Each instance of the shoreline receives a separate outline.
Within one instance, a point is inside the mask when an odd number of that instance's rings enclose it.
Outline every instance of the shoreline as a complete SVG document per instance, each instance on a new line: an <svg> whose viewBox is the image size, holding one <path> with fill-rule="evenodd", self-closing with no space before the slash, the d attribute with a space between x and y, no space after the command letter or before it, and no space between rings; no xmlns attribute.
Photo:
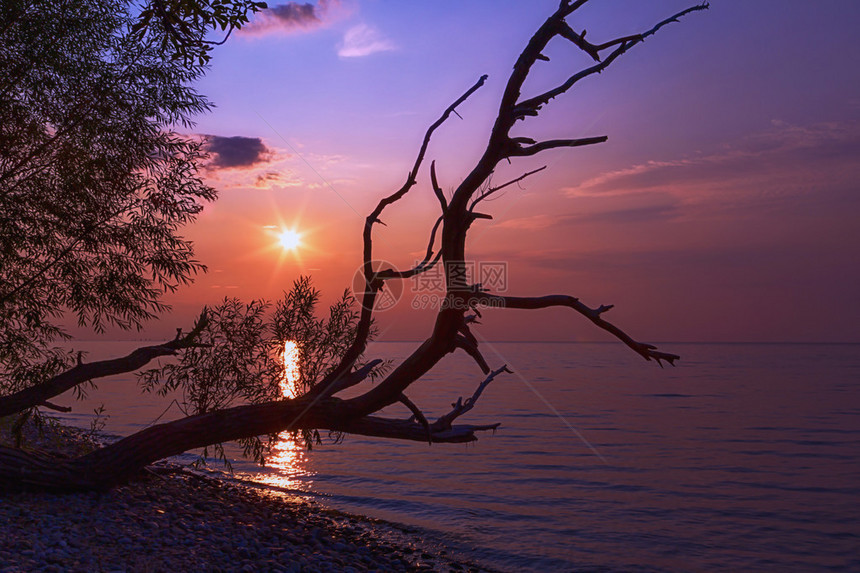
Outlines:
<svg viewBox="0 0 860 573"><path fill-rule="evenodd" d="M0 573L35 571L258 571L288 572L363 571L494 571L449 554L446 548L426 545L416 528L337 511L306 499L269 489L205 476L175 464L163 461L135 480L105 492L0 494L0 521L5 535L0 536ZM75 451L83 432L59 425L59 433L46 437L54 452Z"/></svg>

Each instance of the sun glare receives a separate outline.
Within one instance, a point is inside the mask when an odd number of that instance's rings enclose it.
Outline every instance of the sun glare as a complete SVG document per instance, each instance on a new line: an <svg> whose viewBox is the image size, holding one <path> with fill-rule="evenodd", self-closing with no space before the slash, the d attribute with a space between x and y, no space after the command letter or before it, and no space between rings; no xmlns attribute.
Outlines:
<svg viewBox="0 0 860 573"><path fill-rule="evenodd" d="M301 236L297 231L290 229L286 229L278 234L279 242L283 249L288 250L293 250L297 248L301 245Z"/></svg>

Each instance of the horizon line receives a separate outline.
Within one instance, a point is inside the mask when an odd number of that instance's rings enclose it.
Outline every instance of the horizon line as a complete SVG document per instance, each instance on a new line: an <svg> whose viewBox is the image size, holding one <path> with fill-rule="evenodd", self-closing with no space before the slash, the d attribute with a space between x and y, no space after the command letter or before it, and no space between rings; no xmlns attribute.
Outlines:
<svg viewBox="0 0 860 573"><path fill-rule="evenodd" d="M651 344L669 345L680 344L694 344L701 345L705 344L718 345L860 345L860 341L710 341L706 340L700 341L673 341L655 341ZM518 339L486 339L487 343L522 343L555 344L625 344L621 341L607 340L560 340L554 339L540 340L530 339L526 340ZM67 341L68 343L81 342L154 342L165 343L164 338L75 338ZM367 344L408 343L422 343L424 339L399 339L397 340L371 341Z"/></svg>

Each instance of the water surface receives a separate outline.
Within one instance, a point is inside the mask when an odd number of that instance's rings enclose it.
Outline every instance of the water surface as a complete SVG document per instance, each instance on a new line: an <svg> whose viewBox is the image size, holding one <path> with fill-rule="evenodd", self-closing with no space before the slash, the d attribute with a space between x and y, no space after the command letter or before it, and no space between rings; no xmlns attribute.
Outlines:
<svg viewBox="0 0 860 573"><path fill-rule="evenodd" d="M425 528L427 534L478 560L504 570L761 570L860 569L860 524L856 510L860 496L860 345L728 345L680 344L660 345L683 356L676 368L659 369L617 344L551 343L495 343L484 347L492 367L507 363L517 374L498 376L463 422L503 424L470 445L406 443L349 436L341 444L320 446L309 452L284 441L272 468L236 461L237 472L247 478L312 492L331 507ZM446 412L457 396L469 396L483 377L472 361L464 356L451 356L408 393L430 418ZM104 400L112 416L107 430L124 435L149 424L165 408L133 394L133 382L128 378L104 383L72 419L85 424L88 406ZM404 357L415 343L379 343L369 353L384 358ZM392 406L389 415L408 417L407 409Z"/></svg>

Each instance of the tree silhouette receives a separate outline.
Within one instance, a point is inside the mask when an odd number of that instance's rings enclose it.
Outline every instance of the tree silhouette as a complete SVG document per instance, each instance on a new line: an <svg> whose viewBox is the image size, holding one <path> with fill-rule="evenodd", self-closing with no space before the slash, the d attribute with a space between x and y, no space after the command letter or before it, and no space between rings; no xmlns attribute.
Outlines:
<svg viewBox="0 0 860 573"><path fill-rule="evenodd" d="M374 266L373 233L386 208L402 199L416 184L433 134L488 80L483 75L442 113L427 131L403 186L381 200L364 223L362 275L365 282L358 315L350 312L348 296L332 311L327 321L313 323L315 296L307 283L300 281L271 319L264 319L262 309L229 301L214 310L204 312L190 333L162 345L142 348L119 360L80 364L55 377L0 399L0 415L36 405L73 385L108 374L136 370L156 356L177 354L177 363L144 374L144 381L152 388L183 389L189 395L206 387L208 399L197 402L192 415L177 421L153 426L77 459L50 460L18 450L0 447L0 489L79 489L107 487L126 479L153 461L207 445L274 434L286 430L327 430L390 438L434 442L463 442L476 440L476 433L499 426L458 424L457 419L474 407L485 387L508 369L502 364L493 369L484 358L472 330L485 306L500 310L568 307L611 334L646 360L673 364L678 356L636 340L603 317L612 305L589 306L569 294L534 297L501 296L466 280L467 232L475 222L492 216L475 209L488 197L538 171L531 171L500 185L487 184L499 163L538 154L549 149L585 146L605 142L607 136L539 141L510 133L519 122L526 126L555 98L563 95L580 82L599 73L645 39L689 13L708 8L706 3L683 10L642 33L593 43L566 21L587 0L563 1L530 38L508 78L486 148L480 158L449 197L442 192L433 162L428 172L441 212L431 231L425 259L409 270ZM360 362L373 333L374 307L387 284L421 275L438 266L444 270L446 294L430 334L407 358L382 374L380 361ZM451 411L431 421L405 393L446 355L460 350L470 354L482 372L482 378L470 398L456 400ZM272 370L240 370L264 356L264 349L288 339L297 340L306 352L317 352L318 367L306 377L298 397L276 400L271 390L277 376ZM553 38L568 42L593 60L592 65L579 70L551 89L528 98L521 95L523 85L537 63L549 60L542 52ZM225 362L225 329L237 330L244 349ZM338 394L376 374L378 383L353 398L341 399ZM410 417L396 420L375 415L381 409L400 402Z"/></svg>
<svg viewBox="0 0 860 573"><path fill-rule="evenodd" d="M25 388L37 380L61 372L72 365L72 356L53 345L67 337L60 320L65 313L74 315L80 325L99 331L110 324L134 329L165 310L161 295L189 282L204 267L194 259L191 243L178 234L181 227L194 219L204 203L216 197L196 171L204 155L200 141L178 135L172 126L190 126L193 117L211 105L189 85L203 74L203 67L172 57L159 48L152 33L136 39L129 31L135 22L124 2L64 1L4 2L0 23L0 318L0 377L4 390Z"/></svg>

